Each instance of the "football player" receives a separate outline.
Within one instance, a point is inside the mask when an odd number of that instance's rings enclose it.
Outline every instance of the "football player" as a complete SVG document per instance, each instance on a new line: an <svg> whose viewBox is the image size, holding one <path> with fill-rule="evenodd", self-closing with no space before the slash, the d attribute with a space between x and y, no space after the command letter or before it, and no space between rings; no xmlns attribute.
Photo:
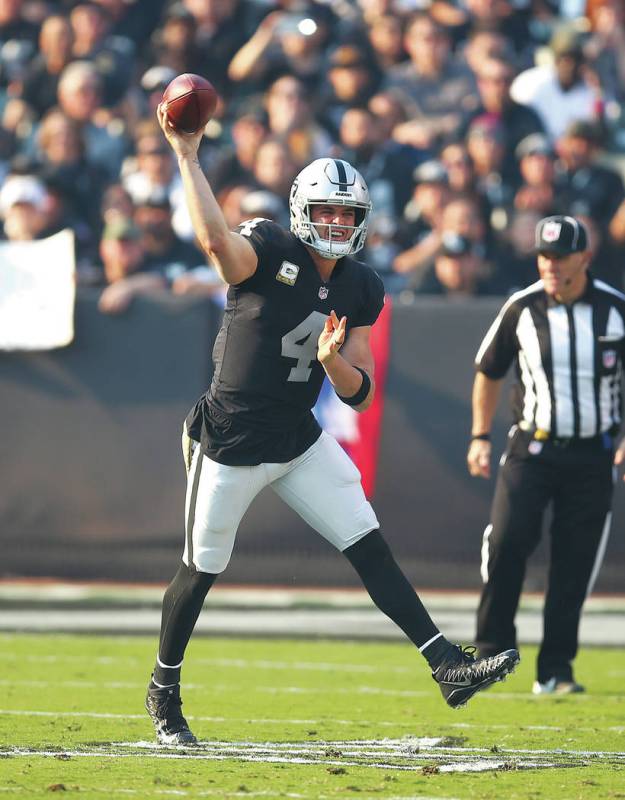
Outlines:
<svg viewBox="0 0 625 800"><path fill-rule="evenodd" d="M291 231L260 218L244 222L235 233L230 231L198 161L197 150L202 134L176 133L163 108L158 107L158 120L178 160L196 237L229 288L223 322L214 345L214 375L208 392L198 401L185 422L183 445L188 473L185 544L180 567L164 595L160 644L145 703L160 743L187 745L197 742L181 712L180 675L184 653L208 590L229 562L239 522L253 499L267 484L350 561L376 605L401 628L427 660L449 706L456 707L513 670L520 657L515 649L477 661L471 649L450 644L438 629L394 559L381 534L378 520L362 489L359 472L337 442L320 428L311 411L326 375L342 401L361 412L370 405L375 391L370 333L385 301L382 283L372 270L352 257L364 246L371 206L368 189L361 175L342 159L320 158L302 170L294 181L290 196Z"/></svg>

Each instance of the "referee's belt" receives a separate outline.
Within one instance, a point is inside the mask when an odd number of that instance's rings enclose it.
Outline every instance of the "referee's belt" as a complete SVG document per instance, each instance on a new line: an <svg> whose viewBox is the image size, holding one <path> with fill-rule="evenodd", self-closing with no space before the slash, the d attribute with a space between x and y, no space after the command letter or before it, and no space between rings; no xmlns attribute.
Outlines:
<svg viewBox="0 0 625 800"><path fill-rule="evenodd" d="M525 433L531 435L532 439L541 442L549 442L557 446L564 447L572 445L596 445L600 443L604 445L611 446L612 441L616 433L615 431L611 430L597 434L591 437L562 437L554 436L551 431L537 427L525 421L520 421L519 428Z"/></svg>

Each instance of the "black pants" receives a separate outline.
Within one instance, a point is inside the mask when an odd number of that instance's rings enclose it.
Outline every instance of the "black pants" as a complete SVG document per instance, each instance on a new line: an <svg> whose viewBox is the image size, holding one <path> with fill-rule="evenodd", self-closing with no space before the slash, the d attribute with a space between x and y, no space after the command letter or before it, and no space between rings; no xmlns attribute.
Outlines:
<svg viewBox="0 0 625 800"><path fill-rule="evenodd" d="M554 676L561 680L572 680L572 663L578 649L578 629L583 603L596 578L609 532L610 510L613 488L612 442L609 438L599 437L589 440L573 440L565 444L533 441L531 434L517 430L510 440L498 475L491 513L491 523L485 530L482 552L482 575L484 585L479 606L476 641L481 654L488 655L517 645L514 621L524 578L527 559L539 542L544 512L551 501L553 509L549 574L544 609L544 633L537 664L537 679L543 682Z"/></svg>

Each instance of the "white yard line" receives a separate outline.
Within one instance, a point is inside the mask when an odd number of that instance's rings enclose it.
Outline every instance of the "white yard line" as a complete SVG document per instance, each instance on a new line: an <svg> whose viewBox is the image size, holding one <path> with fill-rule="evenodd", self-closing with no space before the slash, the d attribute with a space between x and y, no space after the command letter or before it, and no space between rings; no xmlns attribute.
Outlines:
<svg viewBox="0 0 625 800"><path fill-rule="evenodd" d="M69 688L132 689L145 690L147 683L130 682L90 681L69 680L59 681L27 680L13 680L5 679L0 681L0 686L18 686L34 688L64 687ZM421 697L428 696L432 693L428 691L394 690L368 686L355 686L353 687L329 687L325 689L326 693L339 694L374 694L405 697ZM249 690L258 692L274 694L284 693L289 694L319 694L319 687L301 687L295 686L278 688L270 686L251 686ZM206 690L214 693L232 688L230 684L210 684L184 683L184 690Z"/></svg>
<svg viewBox="0 0 625 800"><path fill-rule="evenodd" d="M399 666L320 662L290 661L258 659L197 658L192 662L197 665L259 670L260 669L273 670L335 672L378 674L411 674L419 669L420 662L415 659L415 668ZM4 653L2 661L26 661L30 663L61 663L84 662L101 664L105 665L123 663L140 664L139 658L121 656L117 657L92 657L88 655L50 655L44 656L22 655L14 653Z"/></svg>
<svg viewBox="0 0 625 800"><path fill-rule="evenodd" d="M278 792L270 790L258 791L236 791L230 792L223 790L171 790L150 788L150 795L167 796L198 797L240 798L277 797L295 800L336 800L336 794L329 795L315 793L314 795L289 792ZM145 795L145 790L114 787L97 786L88 788L89 793L97 793L112 797L118 794L133 795ZM459 798L440 797L428 795L415 795L403 796L396 795L384 798L386 800L459 800ZM0 787L0 792L15 793L30 792L30 788L19 786L14 787ZM380 795L361 795L358 800L380 800Z"/></svg>
<svg viewBox="0 0 625 800"><path fill-rule="evenodd" d="M229 760L263 763L281 763L335 767L365 767L385 770L420 771L434 760L438 772L479 772L489 770L557 768L586 765L589 759L609 760L618 764L625 763L625 753L610 753L583 751L507 750L491 754L486 748L457 748L444 746L445 738L409 738L403 739L309 742L202 742L198 748L163 748L151 742L124 742L73 750L39 750L32 748L3 748L0 752L7 757L57 757L61 755L72 758L130 758L135 757L159 759L224 761Z"/></svg>
<svg viewBox="0 0 625 800"><path fill-rule="evenodd" d="M414 729L416 722L399 722L373 721L361 719L355 720L336 719L332 718L322 719L292 719L286 718L278 719L268 718L250 719L246 718L242 721L252 724L263 724L320 726L326 724L349 726L393 727ZM0 715L54 717L118 719L124 720L133 719L148 719L146 714L133 714L86 712L12 710L0 709ZM238 720L233 718L185 715L188 720L215 723L231 723Z"/></svg>
<svg viewBox="0 0 625 800"><path fill-rule="evenodd" d="M369 726L373 728L385 727L406 728L414 729L418 723L399 721L394 722L360 719L353 720L328 718L321 719L271 718L261 718L259 719L244 719L251 724L306 725L322 725L333 724L347 726ZM117 719L147 719L146 714L114 713L103 713L83 711L53 711L14 709L0 709L0 715L24 716ZM515 724L499 724L455 723L445 722L442 727L455 729L504 730L519 730L519 726ZM189 720L214 723L231 723L242 718L186 715ZM563 730L562 726L533 725L522 725L523 730L532 730L559 731ZM620 725L607 727L606 731L617 733L625 733L625 726ZM583 732L595 731L592 727L576 727L576 731Z"/></svg>

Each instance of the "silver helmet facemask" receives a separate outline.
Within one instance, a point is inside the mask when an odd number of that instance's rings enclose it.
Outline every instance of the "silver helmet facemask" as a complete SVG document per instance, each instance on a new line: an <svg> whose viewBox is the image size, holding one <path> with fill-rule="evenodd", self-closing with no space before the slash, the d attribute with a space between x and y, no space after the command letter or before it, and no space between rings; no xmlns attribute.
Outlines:
<svg viewBox="0 0 625 800"><path fill-rule="evenodd" d="M368 188L360 173L347 162L339 159L323 158L314 161L302 170L294 180L291 190L289 203L291 232L305 244L313 249L325 258L335 259L354 254L361 250L365 243L371 206ZM354 226L332 224L322 225L328 232L327 238L323 238L317 229L321 223L312 223L311 212L314 205L348 206L354 208L356 217ZM333 240L333 231L348 231L350 235L346 240Z"/></svg>

